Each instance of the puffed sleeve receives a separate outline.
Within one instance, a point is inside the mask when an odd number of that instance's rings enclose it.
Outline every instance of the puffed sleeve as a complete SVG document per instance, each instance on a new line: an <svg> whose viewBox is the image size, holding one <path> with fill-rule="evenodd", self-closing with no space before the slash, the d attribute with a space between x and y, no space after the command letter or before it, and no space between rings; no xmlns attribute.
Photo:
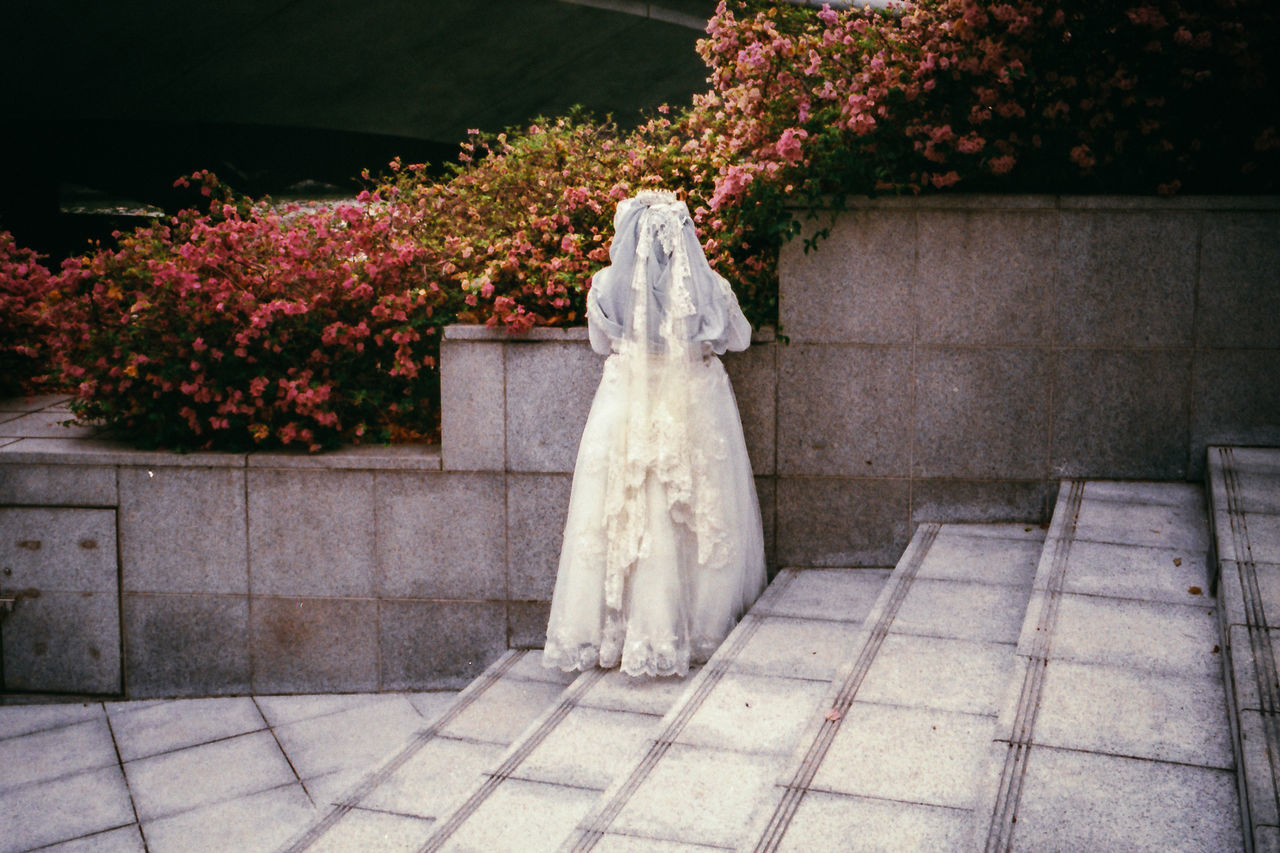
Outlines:
<svg viewBox="0 0 1280 853"><path fill-rule="evenodd" d="M622 336L623 330L617 318L610 318L601 306L599 297L608 280L607 270L602 270L593 277L587 298L587 316L590 345L595 352L606 356L612 352L612 342Z"/></svg>

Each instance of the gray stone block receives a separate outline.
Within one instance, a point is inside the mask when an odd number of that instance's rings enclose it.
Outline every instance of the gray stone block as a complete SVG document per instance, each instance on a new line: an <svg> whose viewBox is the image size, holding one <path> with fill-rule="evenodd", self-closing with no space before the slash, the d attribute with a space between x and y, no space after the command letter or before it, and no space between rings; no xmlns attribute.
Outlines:
<svg viewBox="0 0 1280 853"><path fill-rule="evenodd" d="M3 653L3 689L14 691L114 694L121 692L119 600L115 592L62 592L42 590L35 595L21 598L0 623L0 647Z"/></svg>
<svg viewBox="0 0 1280 853"><path fill-rule="evenodd" d="M1049 343L1050 313L1053 302L1053 259L1057 236L1057 214L1052 211L922 210L919 214L919 256L914 298L919 340L926 343L1031 346Z"/></svg>
<svg viewBox="0 0 1280 853"><path fill-rule="evenodd" d="M125 593L122 604L125 645L125 684L127 696L132 699L165 696L202 696L249 693L251 688L249 612L249 599L242 595L158 595Z"/></svg>
<svg viewBox="0 0 1280 853"><path fill-rule="evenodd" d="M245 505L245 470L234 468L209 468L123 467L119 470L120 494L119 520L123 587L128 592L158 592L248 594L248 562Z"/></svg>
<svg viewBox="0 0 1280 853"><path fill-rule="evenodd" d="M776 524L777 518L776 479L772 477L766 477L756 476L755 481L755 486L760 507L766 564L771 578L779 567L776 561Z"/></svg>
<svg viewBox="0 0 1280 853"><path fill-rule="evenodd" d="M378 567L378 594L391 597L505 599L507 547L505 532L506 499L502 474L484 473L418 473L383 471L375 475Z"/></svg>
<svg viewBox="0 0 1280 853"><path fill-rule="evenodd" d="M985 523L1022 521L1037 524L1048 517L1047 483L1043 481L993 480L925 480L914 480L912 490L912 526L927 522L950 523Z"/></svg>
<svg viewBox="0 0 1280 853"><path fill-rule="evenodd" d="M505 607L502 603L389 600L381 602L379 637L382 665L381 690L421 689L437 686L461 686L475 678L507 648Z"/></svg>
<svg viewBox="0 0 1280 853"><path fill-rule="evenodd" d="M910 452L911 376L911 349L904 346L818 346L793 344L779 348L778 435L778 473L785 476L803 475L868 477L904 476L908 473Z"/></svg>
<svg viewBox="0 0 1280 853"><path fill-rule="evenodd" d="M29 507L0 508L0 589L10 592L37 594L50 591L71 592L104 592L115 596L118 591L116 548L116 511L109 509L84 509Z"/></svg>
<svg viewBox="0 0 1280 853"><path fill-rule="evenodd" d="M780 285L779 308L781 328L795 343L837 342L892 343L910 340L913 327L911 288L915 277L916 213L909 210L853 210L841 215L827 239L822 240L816 250L805 254L801 238L793 239L783 246L779 264ZM824 217L816 223L805 222L805 237L828 223Z"/></svg>
<svg viewBox="0 0 1280 853"><path fill-rule="evenodd" d="M563 475L513 474L507 476L507 546L506 557L509 597L518 600L550 600L557 574L572 481L571 477Z"/></svg>
<svg viewBox="0 0 1280 853"><path fill-rule="evenodd" d="M1050 472L1056 477L1092 477L1169 479L1184 479L1187 475L1187 416L1190 398L1191 358L1188 350L1148 350L1144 351L1060 350L1056 355L1053 380L1054 396L1053 441Z"/></svg>
<svg viewBox="0 0 1280 853"><path fill-rule="evenodd" d="M510 601L508 605L508 646L517 649L541 649L545 644L545 637L550 611L550 602L542 601Z"/></svg>
<svg viewBox="0 0 1280 853"><path fill-rule="evenodd" d="M1044 747L1033 748L1027 760L1013 837L1016 850L1174 850L1226 851L1241 850L1241 827L1234 774L1223 770Z"/></svg>
<svg viewBox="0 0 1280 853"><path fill-rule="evenodd" d="M779 478L777 486L777 561L780 566L892 566L909 540L909 488L907 480L823 478Z"/></svg>
<svg viewBox="0 0 1280 853"><path fill-rule="evenodd" d="M441 344L441 382L442 462L446 470L503 470L505 454L504 344L498 341L446 340Z"/></svg>
<svg viewBox="0 0 1280 853"><path fill-rule="evenodd" d="M1197 352L1194 367L1194 394L1191 405L1191 437L1189 477L1199 477L1203 471L1205 448L1209 445L1280 445L1280 352L1276 350L1249 350L1235 349Z"/></svg>
<svg viewBox="0 0 1280 853"><path fill-rule="evenodd" d="M916 399L913 475L921 477L1032 479L1044 476L1048 441L1050 356L1043 350L1009 349L983 349L921 348L917 353ZM901 421L895 427L903 433Z"/></svg>
<svg viewBox="0 0 1280 853"><path fill-rule="evenodd" d="M1197 343L1200 347L1235 348L1253 347L1274 349L1280 347L1280 288L1276 273L1280 266L1280 216L1272 213L1218 213L1207 215L1204 220L1200 262Z"/></svg>
<svg viewBox="0 0 1280 853"><path fill-rule="evenodd" d="M254 595L364 596L373 594L375 566L373 472L363 471L342 471L255 469L248 472L250 587Z"/></svg>
<svg viewBox="0 0 1280 853"><path fill-rule="evenodd" d="M1057 258L1057 288L1054 343L1064 346L1130 346L1190 347L1193 340L1198 215L1179 212L1141 212L1121 213L1065 211L1061 214Z"/></svg>
<svg viewBox="0 0 1280 853"><path fill-rule="evenodd" d="M753 472L757 475L769 475L775 472L777 380L777 343L755 344L745 352L727 353L722 359L730 378L736 399Z"/></svg>
<svg viewBox="0 0 1280 853"><path fill-rule="evenodd" d="M573 472L579 442L601 374L604 360L584 342L530 344L512 343L506 345L506 458L508 471L531 472Z"/></svg>
<svg viewBox="0 0 1280 853"><path fill-rule="evenodd" d="M369 692L379 688L379 602L370 599L296 598L254 597L251 608L252 691L259 693Z"/></svg>
<svg viewBox="0 0 1280 853"><path fill-rule="evenodd" d="M0 464L0 503L54 506L114 506L117 502L116 472L113 467L89 465L36 464Z"/></svg>

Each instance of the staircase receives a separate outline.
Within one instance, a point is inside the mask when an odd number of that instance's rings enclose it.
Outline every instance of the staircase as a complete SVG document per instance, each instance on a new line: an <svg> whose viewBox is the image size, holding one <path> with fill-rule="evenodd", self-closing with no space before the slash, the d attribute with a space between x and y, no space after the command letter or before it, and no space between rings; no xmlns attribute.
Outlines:
<svg viewBox="0 0 1280 853"><path fill-rule="evenodd" d="M289 850L677 851L970 850L1280 850L1280 698L1272 621L1280 619L1280 450L1211 448L1207 490L1190 484L1063 481L1049 530L1029 524L922 524L894 569L784 569L711 660L684 680L635 679L599 670L565 677L541 669L538 651L509 651L463 692L444 716L328 810Z"/></svg>

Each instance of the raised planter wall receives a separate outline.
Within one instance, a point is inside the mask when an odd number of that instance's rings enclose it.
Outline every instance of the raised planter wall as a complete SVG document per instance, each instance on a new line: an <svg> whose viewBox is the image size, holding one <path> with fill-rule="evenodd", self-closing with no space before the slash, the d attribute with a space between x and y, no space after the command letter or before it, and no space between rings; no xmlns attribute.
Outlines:
<svg viewBox="0 0 1280 853"><path fill-rule="evenodd" d="M1045 520L1059 477L1200 479L1206 444L1280 444L1280 201L1273 199L1120 199L1032 197L945 197L852 202L815 254L790 244L781 262L781 322L788 344L761 335L747 352L726 355L755 472L772 566L892 565L918 521ZM447 329L442 350L443 447L352 448L331 454L150 454L54 428L55 413L0 421L0 593L22 599L0 622L3 689L157 696L410 689L463 683L506 647L541 645L578 441L603 362L588 346L585 329L538 329L519 339L472 326Z"/></svg>

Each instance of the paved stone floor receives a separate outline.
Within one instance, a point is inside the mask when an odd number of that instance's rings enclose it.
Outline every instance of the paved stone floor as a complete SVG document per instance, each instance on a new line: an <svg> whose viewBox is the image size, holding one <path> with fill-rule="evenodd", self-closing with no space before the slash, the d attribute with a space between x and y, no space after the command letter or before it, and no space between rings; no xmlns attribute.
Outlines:
<svg viewBox="0 0 1280 853"><path fill-rule="evenodd" d="M188 851L276 850L318 819L323 809L431 723L453 702L456 692L267 696L147 701L7 705L0 707L0 850Z"/></svg>

